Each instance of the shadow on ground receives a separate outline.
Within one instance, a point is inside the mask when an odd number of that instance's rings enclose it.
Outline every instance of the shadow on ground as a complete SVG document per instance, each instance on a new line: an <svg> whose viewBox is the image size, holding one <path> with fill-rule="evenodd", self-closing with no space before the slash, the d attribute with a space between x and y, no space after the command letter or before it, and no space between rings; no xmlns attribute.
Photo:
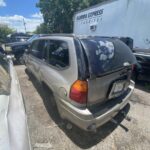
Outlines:
<svg viewBox="0 0 150 150"><path fill-rule="evenodd" d="M144 80L137 80L135 85L135 89L136 87L138 89L149 93L150 91L150 81Z"/></svg>
<svg viewBox="0 0 150 150"><path fill-rule="evenodd" d="M34 86L42 98L46 109L49 115L58 126L75 144L81 148L86 149L91 147L102 141L108 136L120 125L124 128L127 133L128 129L122 125L121 124L121 123L124 118L124 117L120 112L115 118L116 121L117 119L118 124L115 124L111 122L109 122L104 125L97 130L97 133L92 133L84 131L75 126L73 126L72 130L70 130L66 129L66 126L64 122L60 117L56 107L53 101L53 96L50 90L44 85L44 87L33 77L31 73L29 73L26 69L26 72ZM124 113L125 112L127 116L127 114L129 111L130 107L129 103L124 109Z"/></svg>

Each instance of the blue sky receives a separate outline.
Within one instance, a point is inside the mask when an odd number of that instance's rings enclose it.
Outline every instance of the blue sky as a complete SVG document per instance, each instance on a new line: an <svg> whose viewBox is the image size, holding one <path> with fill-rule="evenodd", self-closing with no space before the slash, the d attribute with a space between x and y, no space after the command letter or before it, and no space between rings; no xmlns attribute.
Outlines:
<svg viewBox="0 0 150 150"><path fill-rule="evenodd" d="M22 15L26 17L28 17L32 14L39 12L39 9L35 6L38 1L39 0L5 0L4 2L6 3L6 7L1 7L0 10L0 15L16 15L14 14Z"/></svg>
<svg viewBox="0 0 150 150"><path fill-rule="evenodd" d="M27 31L34 31L39 24L43 22L43 18L41 14L39 9L37 8L36 7L36 3L39 1L37 0L0 0L0 23L4 23L13 28L19 32L24 32L24 29L22 21L24 19L26 23L27 29Z"/></svg>

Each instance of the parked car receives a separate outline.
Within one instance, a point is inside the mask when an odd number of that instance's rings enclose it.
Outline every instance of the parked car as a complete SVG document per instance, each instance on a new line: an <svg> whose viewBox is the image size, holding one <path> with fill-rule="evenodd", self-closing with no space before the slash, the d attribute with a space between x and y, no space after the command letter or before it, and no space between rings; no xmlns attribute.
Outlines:
<svg viewBox="0 0 150 150"><path fill-rule="evenodd" d="M23 99L17 75L13 66L13 63L11 59L11 56L7 56L0 53L0 150L8 150L12 149L15 150L29 150L31 149L28 131L27 127L26 116L23 101Z"/></svg>
<svg viewBox="0 0 150 150"><path fill-rule="evenodd" d="M24 33L14 33L7 36L7 43L18 42L20 42L28 40L31 36L31 35Z"/></svg>
<svg viewBox="0 0 150 150"><path fill-rule="evenodd" d="M44 34L37 34L39 35L34 35L26 41L21 42L17 42L11 43L6 44L6 47L11 47L11 54L13 54L15 56L16 60L17 61L23 63L23 61L22 57L25 51L25 50L29 48L31 43L33 43L31 42L37 38L42 37L40 36L44 36Z"/></svg>
<svg viewBox="0 0 150 150"><path fill-rule="evenodd" d="M121 110L125 107L129 100L129 98L133 91L134 87L134 83L131 79L132 70L133 66L136 62L135 58L128 46L126 46L123 42L116 38L108 38L96 36L79 36L60 34L53 35L39 38L32 42L31 46L29 50L25 55L25 62L28 70L43 84L48 86L53 93L55 100L59 113L62 118L70 121L74 124L83 129L87 131L94 131L100 126L110 120Z"/></svg>
<svg viewBox="0 0 150 150"><path fill-rule="evenodd" d="M150 74L150 50L144 50L138 49L134 49L134 54L136 58L138 63L137 64L136 68L135 69L136 79L138 79L138 76L141 75L148 76L149 78ZM147 80L149 79L144 79Z"/></svg>

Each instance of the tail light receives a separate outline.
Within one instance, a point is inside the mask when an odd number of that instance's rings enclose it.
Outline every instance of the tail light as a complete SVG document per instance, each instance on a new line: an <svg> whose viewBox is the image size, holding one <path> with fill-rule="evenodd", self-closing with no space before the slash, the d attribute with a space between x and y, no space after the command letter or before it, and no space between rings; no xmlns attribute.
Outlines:
<svg viewBox="0 0 150 150"><path fill-rule="evenodd" d="M88 87L87 81L84 81L79 80L75 81L71 87L70 92L70 98L74 101L81 104L85 104L87 101Z"/></svg>

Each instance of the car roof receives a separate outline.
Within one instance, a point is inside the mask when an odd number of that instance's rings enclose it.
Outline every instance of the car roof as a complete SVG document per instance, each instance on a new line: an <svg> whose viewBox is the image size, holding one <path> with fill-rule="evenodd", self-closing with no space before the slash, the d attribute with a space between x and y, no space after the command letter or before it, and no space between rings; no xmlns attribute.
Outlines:
<svg viewBox="0 0 150 150"><path fill-rule="evenodd" d="M92 38L97 37L106 38L110 38L115 39L118 37L114 37L100 36L96 36L82 35L69 34L61 33L58 33L54 34L44 34L35 40L41 39L45 39L53 37L65 38L68 37L81 39L86 38Z"/></svg>

